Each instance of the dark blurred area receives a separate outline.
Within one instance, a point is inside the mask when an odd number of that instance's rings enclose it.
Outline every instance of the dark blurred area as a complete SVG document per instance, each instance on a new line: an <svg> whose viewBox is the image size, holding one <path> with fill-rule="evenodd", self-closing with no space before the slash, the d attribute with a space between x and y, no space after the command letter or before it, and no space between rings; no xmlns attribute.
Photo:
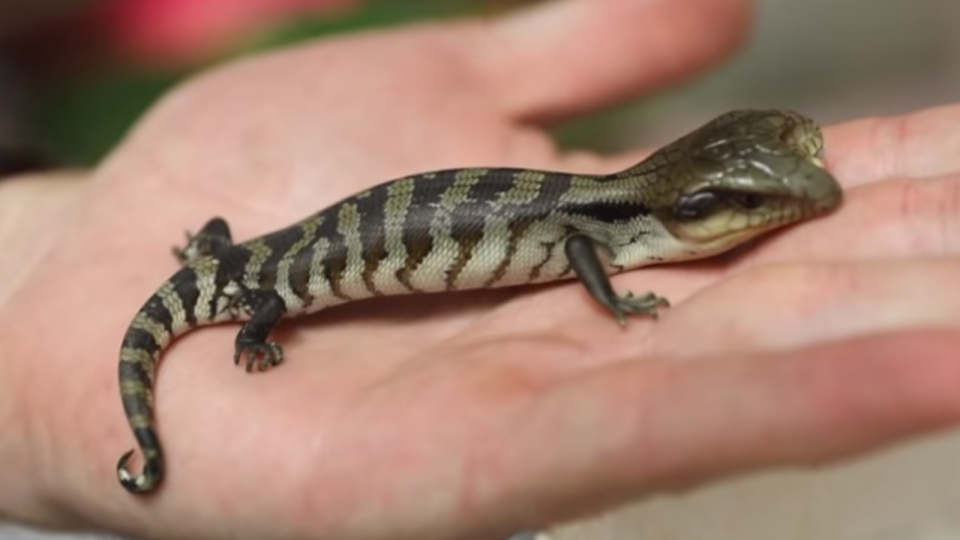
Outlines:
<svg viewBox="0 0 960 540"><path fill-rule="evenodd" d="M44 163L40 156L48 152L42 151L43 143L39 133L29 127L44 68L48 66L43 56L52 51L51 38L56 36L58 27L69 24L89 6L90 2L80 1L66 2L54 0L33 0L29 1L1 0L0 5L0 173L14 172Z"/></svg>

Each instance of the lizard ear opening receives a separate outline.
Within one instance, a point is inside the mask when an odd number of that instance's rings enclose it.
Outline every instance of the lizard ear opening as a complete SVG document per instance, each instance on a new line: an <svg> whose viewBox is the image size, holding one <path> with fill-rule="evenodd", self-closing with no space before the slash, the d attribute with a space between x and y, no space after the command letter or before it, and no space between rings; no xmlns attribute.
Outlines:
<svg viewBox="0 0 960 540"><path fill-rule="evenodd" d="M763 206L765 199L763 196L757 193L745 192L731 192L727 194L727 198L735 205L746 210L754 210Z"/></svg>

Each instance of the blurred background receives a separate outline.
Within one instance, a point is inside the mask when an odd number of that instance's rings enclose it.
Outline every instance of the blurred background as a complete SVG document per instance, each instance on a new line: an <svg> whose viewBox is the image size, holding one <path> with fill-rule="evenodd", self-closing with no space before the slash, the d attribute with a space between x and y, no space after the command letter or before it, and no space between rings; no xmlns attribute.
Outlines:
<svg viewBox="0 0 960 540"><path fill-rule="evenodd" d="M94 165L159 95L183 78L214 63L295 42L376 27L468 15L491 16L536 0L109 0L0 0L0 146L38 148L66 165ZM759 17L751 43L737 60L689 85L558 128L560 143L612 150L638 144L662 142L663 137L679 133L721 110L741 106L782 106L798 108L826 122L865 115L891 113L955 99L960 85L960 1L944 0L757 0Z"/></svg>
<svg viewBox="0 0 960 540"><path fill-rule="evenodd" d="M304 40L364 29L468 15L492 16L536 0L0 0L0 147L21 148L25 163L44 157L67 166L94 166L159 95L182 79L215 63ZM892 114L960 100L960 0L756 0L758 14L751 42L733 62L686 85L557 128L560 144L607 150L658 144L731 107L794 107L826 123L870 115ZM731 540L960 540L960 434L946 434L840 466L811 471L768 473L725 483L687 494L661 497L556 531L557 540ZM0 540L49 538L43 534L0 524Z"/></svg>

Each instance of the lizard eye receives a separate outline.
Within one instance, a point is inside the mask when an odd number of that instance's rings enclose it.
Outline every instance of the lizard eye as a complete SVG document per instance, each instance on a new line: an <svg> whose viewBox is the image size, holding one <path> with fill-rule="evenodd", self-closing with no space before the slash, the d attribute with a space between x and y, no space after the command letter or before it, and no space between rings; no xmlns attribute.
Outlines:
<svg viewBox="0 0 960 540"><path fill-rule="evenodd" d="M720 200L716 193L711 191L702 191L687 195L681 196L674 205L673 213L677 218L689 220L699 219L707 215L716 208Z"/></svg>

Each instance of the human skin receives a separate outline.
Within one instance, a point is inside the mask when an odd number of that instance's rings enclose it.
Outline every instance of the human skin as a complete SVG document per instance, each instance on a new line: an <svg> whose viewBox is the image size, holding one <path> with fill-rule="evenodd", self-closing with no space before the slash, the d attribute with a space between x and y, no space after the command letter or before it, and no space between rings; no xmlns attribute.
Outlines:
<svg viewBox="0 0 960 540"><path fill-rule="evenodd" d="M633 319L624 331L575 283L514 290L386 299L341 307L286 325L275 334L285 347L286 363L270 373L249 375L231 364L235 324L208 328L182 338L164 355L156 390L159 433L165 445L169 474L153 497L133 497L118 485L113 467L134 442L122 413L116 376L120 339L135 310L176 267L169 247L214 214L228 218L240 240L286 225L359 189L406 173L450 166L507 165L596 172L615 170L642 155L610 156L558 152L540 126L679 80L735 51L748 27L750 6L747 2L564 0L495 22L431 25L342 38L244 61L188 82L161 103L89 178L43 185L36 179L0 186L0 210L20 207L24 220L0 221L0 385L0 516L28 523L156 538L487 539L568 519L637 499L768 467L801 466L850 457L956 424L960 418L960 286L960 105L829 127L827 163L848 190L840 211L774 235L734 259L636 270L613 279L618 290L657 291L675 302L657 321Z"/></svg>

